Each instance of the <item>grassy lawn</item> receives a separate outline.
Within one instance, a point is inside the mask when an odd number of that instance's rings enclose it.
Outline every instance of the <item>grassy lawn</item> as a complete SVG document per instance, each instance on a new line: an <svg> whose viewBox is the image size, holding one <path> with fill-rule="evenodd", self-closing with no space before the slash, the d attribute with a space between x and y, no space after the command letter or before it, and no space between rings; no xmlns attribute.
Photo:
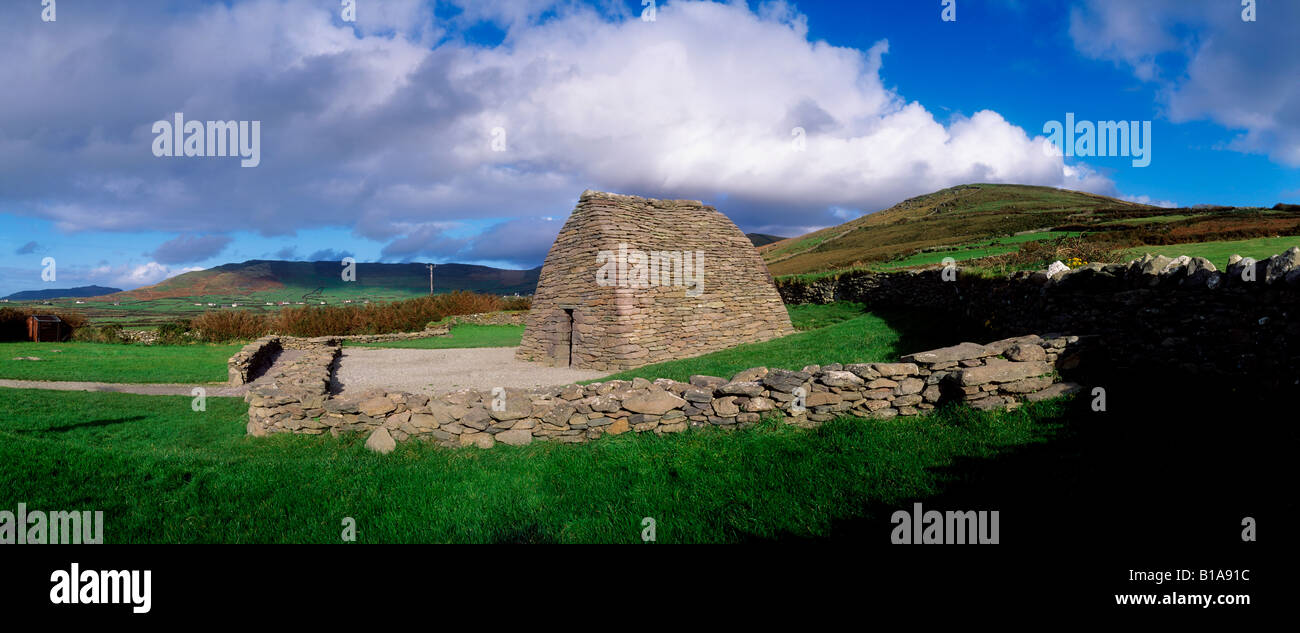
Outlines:
<svg viewBox="0 0 1300 633"><path fill-rule="evenodd" d="M449 337L435 337L380 343L345 343L345 345L360 347L433 349L495 347L515 347L519 345L524 331L524 325L479 325L465 324L453 326Z"/></svg>
<svg viewBox="0 0 1300 633"><path fill-rule="evenodd" d="M643 516L656 519L658 543L730 541L841 536L845 521L884 520L906 500L941 493L947 484L979 479L970 466L1053 439L1063 426L1063 402L1043 403L1013 413L983 414L964 408L944 408L929 418L885 421L838 420L811 432L769 422L747 431L700 430L673 436L627 434L584 445L535 444L525 447L451 450L413 442L384 457L366 451L363 437L293 436L245 438L246 405L238 399L209 398L207 412L192 412L190 398L103 393L0 389L0 457L0 508L104 511L104 542L339 542L343 517L355 517L358 542L639 542Z"/></svg>
<svg viewBox="0 0 1300 633"><path fill-rule="evenodd" d="M922 331L925 337L952 337L951 328L940 325L926 329L918 322L924 319L914 316L909 319L890 318L874 313L862 313L860 307L846 302L822 306L797 306L789 308L796 327L812 327L819 323L831 323L822 327L759 343L746 344L695 357L654 364L614 374L603 379L664 378L686 381L692 373L728 377L742 370L758 366L797 370L809 364L872 362L895 362L900 355L959 342L948 338L910 338L905 343L899 325L906 322L908 330Z"/></svg>
<svg viewBox="0 0 1300 633"><path fill-rule="evenodd" d="M1300 236L1285 236L1273 238L1259 238L1244 240L1205 242L1162 246L1143 246L1128 251L1129 259L1140 257L1145 253L1160 254L1172 257L1187 255L1193 257L1204 257L1214 263L1219 270L1226 269L1228 258L1234 254L1259 260L1281 253L1294 246L1300 246Z"/></svg>
<svg viewBox="0 0 1300 633"><path fill-rule="evenodd" d="M837 302L828 304L787 305L786 307L795 329L801 331L816 329L836 324L848 320L862 317L865 312L863 304L852 302Z"/></svg>
<svg viewBox="0 0 1300 633"><path fill-rule="evenodd" d="M967 246L941 251L915 254L897 261L886 262L872 266L870 270L883 271L896 270L909 267L940 264L944 258L950 257L957 261L973 259L1015 252L1022 243L1056 239L1062 237L1077 237L1080 232L1052 231L1045 231L1007 237L1002 237L976 245Z"/></svg>
<svg viewBox="0 0 1300 633"><path fill-rule="evenodd" d="M1164 223L1177 221L1189 218L1194 216L1183 214L1174 214L1170 215L1158 215L1110 220L1098 223L1098 225L1131 224Z"/></svg>
<svg viewBox="0 0 1300 633"><path fill-rule="evenodd" d="M241 345L220 345L200 344L176 346L64 342L60 343L0 343L0 378L30 380L110 382L123 383L200 383L223 382L228 379L226 360L240 349ZM38 357L40 361L12 360L18 357Z"/></svg>

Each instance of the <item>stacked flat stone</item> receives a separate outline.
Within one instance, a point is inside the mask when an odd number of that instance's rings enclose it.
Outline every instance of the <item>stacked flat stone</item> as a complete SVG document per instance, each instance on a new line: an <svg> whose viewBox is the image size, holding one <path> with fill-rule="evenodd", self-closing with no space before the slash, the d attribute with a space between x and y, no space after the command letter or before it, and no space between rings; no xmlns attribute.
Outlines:
<svg viewBox="0 0 1300 633"><path fill-rule="evenodd" d="M1156 367L1210 381L1222 390L1234 387L1296 389L1300 362L1300 272L1300 246L1261 260L1233 257L1223 272L1203 258L1148 255L1120 264L1093 263L1068 270L1063 265L1036 272L1020 272L997 278L963 274L945 275L941 269L887 273L855 271L813 280L783 279L777 284L787 304L859 301L870 310L897 310L926 313L969 329L984 328L990 338L1033 332L1066 332L1090 335L1088 368L1106 371L1107 376L1141 376Z"/></svg>
<svg viewBox="0 0 1300 633"><path fill-rule="evenodd" d="M1011 409L1023 402L1058 396L1078 388L1074 385L1057 382L1056 366L1078 363L1078 355L1067 350L1078 338L1026 336L980 345L970 343L911 355L896 363L835 364L803 367L800 371L754 367L727 378L697 375L684 382L665 379L620 380L528 390L506 389L504 393L469 389L433 396L375 389L350 398L327 398L328 372L332 359L325 346L290 369L293 378L250 392L249 433L365 433L371 449L386 453L402 441L419 440L450 447L475 446L488 449L498 443L524 445L536 441L576 443L629 432L678 433L693 427L746 428L769 416L806 428L841 416L883 419L920 415L954 398L981 409Z"/></svg>
<svg viewBox="0 0 1300 633"><path fill-rule="evenodd" d="M527 313L522 311L516 312L499 311L495 312L453 316L448 319L451 324L493 325L524 325Z"/></svg>
<svg viewBox="0 0 1300 633"><path fill-rule="evenodd" d="M763 341L793 333L789 316L760 255L738 227L717 210L698 201L653 199L586 191L561 230L544 263L517 358L552 365L611 370L625 369L662 361L695 356L749 342ZM597 283L598 255L601 251L617 252L621 243L640 251L702 252L703 293L689 297L686 287L662 286L638 288L601 285ZM572 310L572 330L566 310Z"/></svg>
<svg viewBox="0 0 1300 633"><path fill-rule="evenodd" d="M330 388L334 364L341 351L339 344L335 342L313 344L299 343L303 353L287 364L271 384L254 386L244 397L250 406L247 433L253 436L263 436L269 433L282 431L310 434L321 434L329 427L320 421L330 400Z"/></svg>
<svg viewBox="0 0 1300 633"><path fill-rule="evenodd" d="M228 385L237 386L251 382L255 374L265 369L282 349L280 337L274 336L266 336L258 339L246 345L228 360Z"/></svg>

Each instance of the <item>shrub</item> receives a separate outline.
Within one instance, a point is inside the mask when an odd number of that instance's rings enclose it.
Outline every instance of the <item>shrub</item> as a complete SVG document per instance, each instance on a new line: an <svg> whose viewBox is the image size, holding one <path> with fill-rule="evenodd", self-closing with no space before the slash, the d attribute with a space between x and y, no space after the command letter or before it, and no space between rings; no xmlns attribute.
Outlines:
<svg viewBox="0 0 1300 633"><path fill-rule="evenodd" d="M159 325L157 329L158 337L157 342L163 344L175 345L195 342L195 338L191 334L192 326L192 321L188 319L178 319L173 321Z"/></svg>
<svg viewBox="0 0 1300 633"><path fill-rule="evenodd" d="M453 292L422 299L431 299L434 309L444 317L449 316L494 312L502 310L505 303L501 298L495 295L479 294L472 292L459 290Z"/></svg>
<svg viewBox="0 0 1300 633"><path fill-rule="evenodd" d="M229 311L207 312L192 324L203 340L218 341L255 338L271 332L291 336L307 337L418 332L430 323L439 321L449 316L493 312L509 309L527 309L531 304L530 298L512 298L506 301L498 296L459 290L454 292L393 302L362 305L287 307L268 317L245 311Z"/></svg>
<svg viewBox="0 0 1300 633"><path fill-rule="evenodd" d="M98 327L90 326L84 326L75 330L73 337L75 341L83 342L104 343L125 343L129 341L124 334L123 329L120 325L114 324L109 324Z"/></svg>
<svg viewBox="0 0 1300 633"><path fill-rule="evenodd" d="M1016 252L979 259L979 266L1001 274L1022 270L1042 270L1055 261L1069 262L1073 260L1078 265L1089 263L1119 263L1123 258L1123 245L1115 242L1079 237L1066 237L1058 239L1029 242L1022 244Z"/></svg>
<svg viewBox="0 0 1300 633"><path fill-rule="evenodd" d="M428 323L439 321L449 316L501 311L508 303L497 296L459 290L430 297L421 297L400 301L359 306L312 306L284 309L274 319L273 329L278 333L295 336L327 336L361 334L377 334L421 331Z"/></svg>
<svg viewBox="0 0 1300 633"><path fill-rule="evenodd" d="M503 300L503 310L510 311L528 311L531 307L532 297L508 297Z"/></svg>
<svg viewBox="0 0 1300 633"><path fill-rule="evenodd" d="M226 342L236 340L251 340L267 334L271 331L269 319L264 315L246 310L223 310L206 312L192 321L192 327L197 333L199 339L210 342Z"/></svg>

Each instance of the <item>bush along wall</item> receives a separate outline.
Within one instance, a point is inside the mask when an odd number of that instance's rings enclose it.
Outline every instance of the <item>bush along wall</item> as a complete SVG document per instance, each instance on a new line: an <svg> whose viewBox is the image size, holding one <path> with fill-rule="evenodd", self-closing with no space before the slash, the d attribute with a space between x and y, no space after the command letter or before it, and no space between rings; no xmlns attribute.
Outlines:
<svg viewBox="0 0 1300 633"><path fill-rule="evenodd" d="M684 383L666 379L613 381L530 390L464 390L433 396L375 389L355 398L330 397L325 390L338 345L320 341L319 350L306 354L274 384L253 387L245 397L250 405L247 432L254 437L275 433L335 434L365 433L370 450L387 453L401 441L418 440L450 447L475 446L488 449L498 443L522 445L537 441L576 443L629 432L676 433L695 427L746 428L769 416L806 428L844 415L876 419L921 415L947 401L963 401L978 409L1013 409L1025 402L1055 397L1079 389L1074 383L1060 382L1060 369L1078 367L1081 342L1077 337L1029 335L982 345L970 343L905 356L899 362L809 366L797 371L757 367L728 378L697 375Z"/></svg>
<svg viewBox="0 0 1300 633"><path fill-rule="evenodd" d="M787 303L823 303L839 300L863 302L870 309L924 310L948 316L960 324L981 328L987 338L1037 332L1062 332L1090 337L1088 369L1099 377L1138 376L1154 371L1215 379L1221 385L1294 389L1300 382L1300 323L1293 317L1300 313L1300 248L1294 248L1264 260L1234 259L1224 272L1203 258L1147 256L1122 264L1091 264L1070 270L1054 264L1050 271L1024 272L993 279L938 269L896 273L855 272L811 281L779 279L778 289Z"/></svg>

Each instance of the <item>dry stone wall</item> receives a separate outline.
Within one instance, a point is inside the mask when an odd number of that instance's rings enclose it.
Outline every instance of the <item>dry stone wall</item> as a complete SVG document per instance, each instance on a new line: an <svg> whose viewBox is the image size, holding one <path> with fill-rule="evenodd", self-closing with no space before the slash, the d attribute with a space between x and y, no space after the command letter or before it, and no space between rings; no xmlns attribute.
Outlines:
<svg viewBox="0 0 1300 633"><path fill-rule="evenodd" d="M1089 336L1087 369L1100 379L1137 378L1157 372L1213 381L1217 388L1241 387L1294 390L1300 382L1300 294L1300 247L1263 260L1237 259L1223 272L1202 258L1147 256L1122 264L1092 264L1071 270L1028 272L992 279L961 274L945 279L942 269L895 273L854 272L812 281L793 279L778 281L778 287L787 303L826 303L838 300L859 301L872 310L924 311L946 317L973 336L992 337L1028 332L1063 332Z"/></svg>
<svg viewBox="0 0 1300 633"><path fill-rule="evenodd" d="M249 383L269 366L277 354L283 349L279 337L270 336L261 338L245 346L228 360L228 383L233 386L237 386Z"/></svg>
<svg viewBox="0 0 1300 633"><path fill-rule="evenodd" d="M228 360L229 385L237 386L249 383L269 366L279 352L286 349L314 350L321 346L330 346L337 347L344 341L360 343L389 342L449 335L450 330L447 326L429 327L421 332L397 333L370 335L352 335L317 337L308 338L273 335L262 337L246 345L237 353Z"/></svg>
<svg viewBox="0 0 1300 633"><path fill-rule="evenodd" d="M328 370L338 349L322 343L302 360L287 384L254 388L246 397L250 405L248 431L251 436L285 432L315 434L365 433L370 449L387 453L401 441L420 440L450 447L475 446L488 449L498 443L524 445L536 441L576 443L629 432L678 433L693 427L747 428L769 415L800 426L812 426L842 416L884 419L921 415L947 401L963 401L978 409L1012 409L1025 402L1060 396L1078 387L1061 381L1058 367L1072 367L1078 364L1077 337L1030 335L981 345L970 343L909 355L894 363L807 366L798 371L757 367L726 378L698 375L685 382L639 378L532 390L463 390L438 396L373 390L352 398L330 398L327 391Z"/></svg>
<svg viewBox="0 0 1300 633"><path fill-rule="evenodd" d="M698 355L743 343L762 341L793 333L789 317L764 263L748 239L730 220L713 208L696 201L660 200L586 191L561 230L544 263L517 358L559 366L614 370ZM638 252L654 258L650 261L638 260ZM657 254L667 254L663 264Z"/></svg>
<svg viewBox="0 0 1300 633"><path fill-rule="evenodd" d="M495 312L453 316L449 318L450 324L491 325L524 325L528 313L523 311L517 312L499 311Z"/></svg>
<svg viewBox="0 0 1300 633"><path fill-rule="evenodd" d="M247 429L248 435L259 436L278 431L312 434L324 433L326 427L318 422L326 411L325 406L330 400L330 387L335 362L342 350L337 341L307 341L300 338L294 345L303 352L279 372L273 383L252 387L244 398L250 405Z"/></svg>

